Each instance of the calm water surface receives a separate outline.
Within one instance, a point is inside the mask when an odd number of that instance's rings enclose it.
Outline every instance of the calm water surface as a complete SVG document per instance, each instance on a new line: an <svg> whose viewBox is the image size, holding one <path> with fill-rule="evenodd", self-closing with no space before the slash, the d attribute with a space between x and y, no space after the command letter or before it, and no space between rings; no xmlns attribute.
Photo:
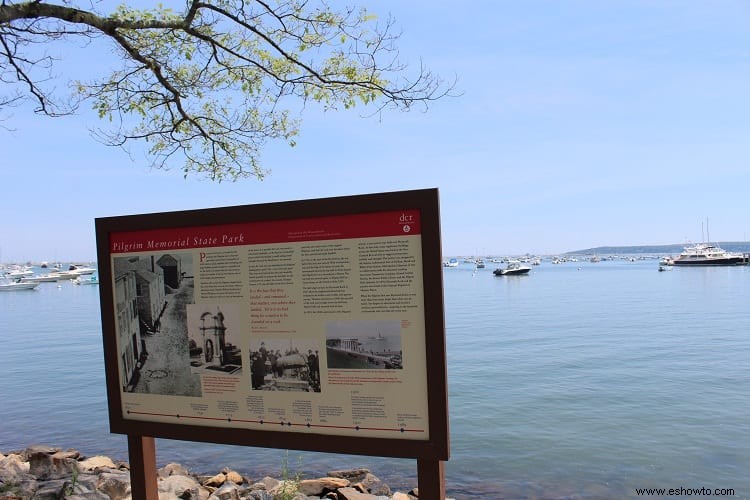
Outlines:
<svg viewBox="0 0 750 500"><path fill-rule="evenodd" d="M448 351L451 457L446 466L448 494L455 498L526 498L577 496L588 498L636 497L635 488L733 488L737 497L750 498L750 267L681 269L657 273L657 260L630 262L624 260L537 265L528 277L493 277L490 267L476 271L467 264L444 270ZM0 368L0 452L38 443L79 449L87 455L102 454L127 461L126 437L109 433L107 415L97 287L42 283L36 291L0 293ZM285 451L157 440L159 465L176 460L195 472L212 473L228 465L254 478L267 474L279 475ZM416 485L416 461L289 451L290 466L310 478L334 469L365 465L395 489L406 490Z"/></svg>

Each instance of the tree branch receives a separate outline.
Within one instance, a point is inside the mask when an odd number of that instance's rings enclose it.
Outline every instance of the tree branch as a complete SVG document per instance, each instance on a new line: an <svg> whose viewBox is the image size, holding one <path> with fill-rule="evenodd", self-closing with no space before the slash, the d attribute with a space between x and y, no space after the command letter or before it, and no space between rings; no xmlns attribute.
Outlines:
<svg viewBox="0 0 750 500"><path fill-rule="evenodd" d="M391 34L392 19L380 26L363 10L346 9L336 13L324 3L312 7L307 0L288 0L274 7L265 0L189 0L182 15L160 7L151 11L137 11L123 6L107 16L67 4L59 5L37 0L17 3L10 0L0 0L0 82L8 85L12 93L0 99L0 108L19 102L20 92L13 92L14 84L38 104L37 112L56 116L55 92L41 85L50 80L36 78L35 68L52 68L53 58L31 59L22 53L31 45L77 37L109 39L121 51L123 68L98 81L75 84L82 98L89 99L101 118L109 117L114 123L113 131L94 133L108 144L122 147L132 140L146 142L155 168L169 168L172 158L183 157L183 173L202 173L215 180L263 177L268 172L260 167L260 153L268 140L283 139L293 145L299 122L290 118L288 102L298 101L304 109L307 100L318 101L327 109L350 108L357 104L372 105L378 114L390 106L407 110L417 103L425 104L450 94L453 86L447 86L420 64L414 80L406 80L393 43L398 37Z"/></svg>

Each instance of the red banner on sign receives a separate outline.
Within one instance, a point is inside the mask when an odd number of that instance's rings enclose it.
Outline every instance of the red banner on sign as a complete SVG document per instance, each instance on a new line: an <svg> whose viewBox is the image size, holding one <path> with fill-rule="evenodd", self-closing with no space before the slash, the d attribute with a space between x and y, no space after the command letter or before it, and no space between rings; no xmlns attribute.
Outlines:
<svg viewBox="0 0 750 500"><path fill-rule="evenodd" d="M177 228L173 227L160 229L110 233L110 251L114 254L135 252L235 246L259 244L393 236L419 235L421 231L419 210L404 210L339 216L304 218L290 220L268 221Z"/></svg>

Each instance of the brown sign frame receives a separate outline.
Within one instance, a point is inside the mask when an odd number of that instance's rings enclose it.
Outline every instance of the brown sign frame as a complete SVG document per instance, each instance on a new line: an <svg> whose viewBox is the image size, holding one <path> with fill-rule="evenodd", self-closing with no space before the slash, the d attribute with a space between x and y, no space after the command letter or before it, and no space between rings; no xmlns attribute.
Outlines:
<svg viewBox="0 0 750 500"><path fill-rule="evenodd" d="M429 462L449 460L449 423L447 397L447 378L439 204L438 189L415 190L193 210L97 218L95 222L100 283L101 314L110 426L111 432L135 436L309 451L420 459ZM132 420L123 417L116 341L113 272L111 261L110 234L121 232L253 222L267 222L314 217L376 213L390 210L419 210L421 219L421 239L425 334L425 358L427 370L427 399L429 436L427 440L409 440L374 437L343 436L318 433L297 433L269 430L242 429Z"/></svg>

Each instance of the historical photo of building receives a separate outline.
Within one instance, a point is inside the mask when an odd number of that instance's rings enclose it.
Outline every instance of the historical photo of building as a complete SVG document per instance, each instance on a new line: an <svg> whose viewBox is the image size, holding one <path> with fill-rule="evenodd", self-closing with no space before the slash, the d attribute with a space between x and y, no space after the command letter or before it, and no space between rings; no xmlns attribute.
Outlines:
<svg viewBox="0 0 750 500"><path fill-rule="evenodd" d="M239 328L240 322L237 304L189 304L187 308L188 326L188 346L190 358L190 366L193 373L222 373L234 375L240 375L243 367L241 352L239 345L240 333Z"/></svg>
<svg viewBox="0 0 750 500"><path fill-rule="evenodd" d="M168 395L201 396L200 378L190 372L189 361L187 317L187 305L194 301L194 288L192 268L192 253L159 253L113 258L113 264L120 371L123 390L127 392Z"/></svg>
<svg viewBox="0 0 750 500"><path fill-rule="evenodd" d="M383 320L373 321L356 320L352 321L337 321L326 323L326 340L327 368L332 369L402 369L402 354L401 325L400 320Z"/></svg>
<svg viewBox="0 0 750 500"><path fill-rule="evenodd" d="M320 358L319 346L316 341L308 339L292 339L265 338L252 340L249 352L251 389L256 390L284 391L321 392Z"/></svg>

